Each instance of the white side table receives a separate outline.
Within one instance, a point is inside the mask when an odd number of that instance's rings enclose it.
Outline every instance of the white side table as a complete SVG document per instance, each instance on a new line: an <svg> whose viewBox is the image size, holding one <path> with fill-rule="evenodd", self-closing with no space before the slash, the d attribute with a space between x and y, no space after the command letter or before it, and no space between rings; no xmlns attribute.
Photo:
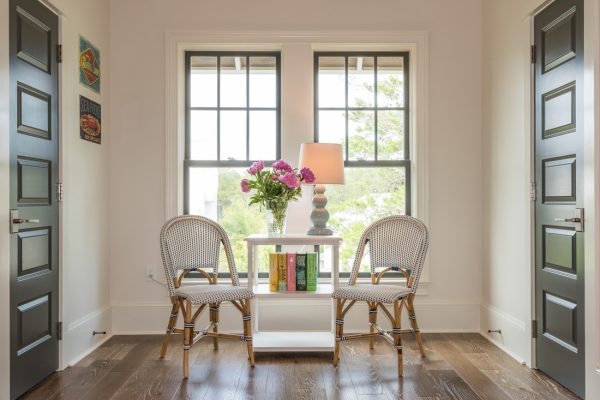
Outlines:
<svg viewBox="0 0 600 400"><path fill-rule="evenodd" d="M317 236L302 234L288 234L281 236L273 237L266 234L254 234L245 238L248 250L248 287L252 289L255 294L255 298L252 305L253 309L253 348L257 352L300 351L318 351L333 352L335 343L334 304L330 294L337 288L339 283L339 249L342 239L337 236ZM261 282L258 278L258 269L256 265L257 246L297 246L299 245L317 246L322 245L332 247L332 268L331 279L329 283L319 281L316 292L302 291L288 291L270 292L268 282ZM258 330L259 312L259 300L268 298L279 299L331 299L331 325L329 331L288 331L282 326L282 331L262 331Z"/></svg>

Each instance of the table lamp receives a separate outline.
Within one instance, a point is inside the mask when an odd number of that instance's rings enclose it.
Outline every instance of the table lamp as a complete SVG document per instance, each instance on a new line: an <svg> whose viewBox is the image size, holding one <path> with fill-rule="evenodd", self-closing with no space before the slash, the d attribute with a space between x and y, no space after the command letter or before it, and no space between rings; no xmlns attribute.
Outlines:
<svg viewBox="0 0 600 400"><path fill-rule="evenodd" d="M326 143L302 143L300 151L299 164L299 168L306 167L310 168L316 177L314 190L313 205L313 209L311 213L311 219L313 226L308 230L307 234L312 235L332 235L333 231L327 227L327 222L329 218L329 213L326 209L327 199L325 195L325 188L324 184L345 184L343 148L340 144Z"/></svg>

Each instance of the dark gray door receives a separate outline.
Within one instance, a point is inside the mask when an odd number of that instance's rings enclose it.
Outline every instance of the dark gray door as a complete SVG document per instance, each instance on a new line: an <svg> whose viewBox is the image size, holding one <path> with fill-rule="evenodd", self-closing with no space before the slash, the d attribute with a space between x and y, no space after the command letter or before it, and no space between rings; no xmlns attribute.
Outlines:
<svg viewBox="0 0 600 400"><path fill-rule="evenodd" d="M536 239L536 351L537 367L580 396L584 395L584 243L585 234L583 200L583 125L582 121L583 65L583 0L557 0L535 17L535 97L536 205L535 209Z"/></svg>
<svg viewBox="0 0 600 400"><path fill-rule="evenodd" d="M11 398L16 398L58 368L58 221L58 208L56 196L58 171L58 78L57 63L58 17L36 0L11 0L9 18L10 62L10 200L12 226L4 228L11 230L10 261Z"/></svg>

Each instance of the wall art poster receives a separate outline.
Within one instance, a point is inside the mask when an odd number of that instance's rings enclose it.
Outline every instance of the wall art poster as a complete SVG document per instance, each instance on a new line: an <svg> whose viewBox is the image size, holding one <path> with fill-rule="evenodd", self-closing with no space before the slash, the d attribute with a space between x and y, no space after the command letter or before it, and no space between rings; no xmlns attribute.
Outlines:
<svg viewBox="0 0 600 400"><path fill-rule="evenodd" d="M101 144L101 105L83 96L80 96L80 138L94 143Z"/></svg>
<svg viewBox="0 0 600 400"><path fill-rule="evenodd" d="M80 83L89 88L99 93L100 93L100 79L101 75L100 60L100 51L92 44L80 35L79 40L80 58L79 63L80 79Z"/></svg>

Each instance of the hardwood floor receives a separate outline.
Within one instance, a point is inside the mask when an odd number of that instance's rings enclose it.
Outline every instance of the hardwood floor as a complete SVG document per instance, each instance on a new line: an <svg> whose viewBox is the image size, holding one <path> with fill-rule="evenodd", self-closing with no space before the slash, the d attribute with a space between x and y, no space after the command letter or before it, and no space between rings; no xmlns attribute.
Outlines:
<svg viewBox="0 0 600 400"><path fill-rule="evenodd" d="M478 334L424 334L427 357L423 360L419 355L415 340L409 335L404 338L405 376L399 379L396 372L396 358L394 348L379 340L375 350L369 351L368 341L345 342L342 347L342 357L338 369L332 367L330 354L256 354L256 368L249 367L244 343L222 340L218 351L212 350L212 341L202 339L192 350L189 381L182 381L182 348L179 336L173 339L165 360L159 359L162 336L115 336L75 366L51 376L22 398L27 399L175 399L213 400L228 399L331 399L347 400L414 399L480 399L484 400L505 399L577 399L574 395L545 375L523 366Z"/></svg>

